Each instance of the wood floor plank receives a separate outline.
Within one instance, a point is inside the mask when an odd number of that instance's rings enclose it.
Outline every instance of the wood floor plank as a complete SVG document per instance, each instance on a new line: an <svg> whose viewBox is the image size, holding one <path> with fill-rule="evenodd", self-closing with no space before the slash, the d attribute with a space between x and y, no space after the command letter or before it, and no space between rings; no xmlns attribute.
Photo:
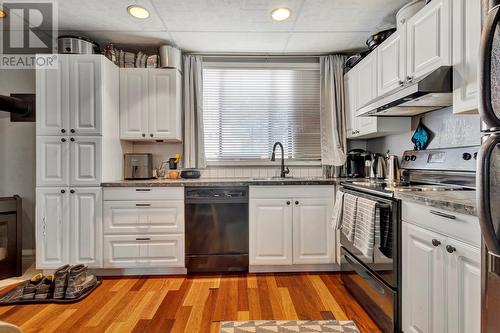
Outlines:
<svg viewBox="0 0 500 333"><path fill-rule="evenodd" d="M323 273L315 274L263 274L229 275L131 277L103 278L103 284L84 300L68 305L55 304L0 307L0 319L21 326L26 333L35 332L52 333L50 332L92 333L113 332L154 333L209 332L218 333L221 321L240 320L295 320L299 319L330 320L354 320L362 333L379 333L378 327L344 287L338 274Z"/></svg>

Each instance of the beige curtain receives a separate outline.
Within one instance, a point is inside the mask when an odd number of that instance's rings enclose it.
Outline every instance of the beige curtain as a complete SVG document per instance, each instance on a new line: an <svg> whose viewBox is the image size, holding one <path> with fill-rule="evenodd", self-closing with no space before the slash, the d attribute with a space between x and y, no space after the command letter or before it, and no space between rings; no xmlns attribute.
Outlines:
<svg viewBox="0 0 500 333"><path fill-rule="evenodd" d="M339 55L330 55L320 57L320 68L321 110L320 114L321 124L321 153L322 165L326 168L332 169L336 166L343 166L346 160L346 139L344 101L344 86L343 73L345 56Z"/></svg>
<svg viewBox="0 0 500 333"><path fill-rule="evenodd" d="M197 56L187 55L183 57L184 69L184 124L184 168L206 168L206 163L204 145L204 138L202 96L203 89L202 86L202 56Z"/></svg>

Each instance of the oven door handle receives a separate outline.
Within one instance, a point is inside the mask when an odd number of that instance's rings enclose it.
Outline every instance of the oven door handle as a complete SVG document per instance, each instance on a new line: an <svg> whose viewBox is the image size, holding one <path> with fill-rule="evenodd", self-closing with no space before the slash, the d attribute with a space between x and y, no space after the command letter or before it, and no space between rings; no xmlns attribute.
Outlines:
<svg viewBox="0 0 500 333"><path fill-rule="evenodd" d="M346 261L350 264L356 273L360 276L378 293L384 296L385 292L384 288L380 286L378 282L376 280L370 276L370 273L363 269L359 267L360 265L353 260L355 259L351 259L349 255L345 254L344 257Z"/></svg>

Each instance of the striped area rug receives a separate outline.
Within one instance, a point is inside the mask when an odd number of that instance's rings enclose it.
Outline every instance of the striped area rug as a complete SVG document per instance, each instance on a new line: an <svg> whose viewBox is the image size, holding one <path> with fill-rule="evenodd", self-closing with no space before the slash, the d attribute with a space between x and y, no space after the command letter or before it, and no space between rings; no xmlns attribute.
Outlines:
<svg viewBox="0 0 500 333"><path fill-rule="evenodd" d="M319 321L310 320L312 321L226 321L221 323L220 333L301 333L333 332L337 333L360 333L353 321L337 321L333 320Z"/></svg>

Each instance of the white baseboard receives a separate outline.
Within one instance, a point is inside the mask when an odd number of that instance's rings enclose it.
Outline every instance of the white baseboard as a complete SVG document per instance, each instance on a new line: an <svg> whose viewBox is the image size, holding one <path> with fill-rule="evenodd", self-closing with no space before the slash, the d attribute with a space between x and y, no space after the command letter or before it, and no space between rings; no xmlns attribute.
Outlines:
<svg viewBox="0 0 500 333"><path fill-rule="evenodd" d="M274 273L297 272L335 272L340 271L340 266L337 264L318 264L314 265L275 265L263 266L249 265L249 273Z"/></svg>

